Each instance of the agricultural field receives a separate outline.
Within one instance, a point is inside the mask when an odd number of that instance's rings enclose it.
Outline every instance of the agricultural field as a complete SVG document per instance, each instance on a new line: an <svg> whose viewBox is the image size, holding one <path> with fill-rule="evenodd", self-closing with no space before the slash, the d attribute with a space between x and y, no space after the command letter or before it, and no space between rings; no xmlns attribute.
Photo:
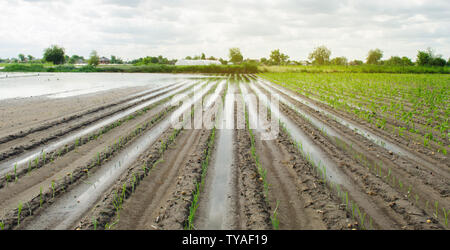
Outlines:
<svg viewBox="0 0 450 250"><path fill-rule="evenodd" d="M418 75L400 74L331 73L194 74L47 73L18 74L0 78L0 223L1 230L32 229L113 230L118 229L179 230L220 229L335 229L339 230L406 229L448 229L450 166L447 156L449 149L448 117L449 111L449 75L429 74Z"/></svg>

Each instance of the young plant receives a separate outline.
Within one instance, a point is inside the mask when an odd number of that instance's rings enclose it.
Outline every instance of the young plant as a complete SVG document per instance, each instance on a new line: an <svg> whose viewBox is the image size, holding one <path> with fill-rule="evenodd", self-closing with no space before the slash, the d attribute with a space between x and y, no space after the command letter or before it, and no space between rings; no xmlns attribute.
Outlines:
<svg viewBox="0 0 450 250"><path fill-rule="evenodd" d="M447 228L448 226L448 213L450 210L447 211L444 207L443 209L444 219L444 223Z"/></svg>
<svg viewBox="0 0 450 250"><path fill-rule="evenodd" d="M56 197L55 196L55 182L53 181L51 182L52 194L52 198Z"/></svg>
<svg viewBox="0 0 450 250"><path fill-rule="evenodd" d="M437 219L438 217L438 201L435 201L435 211L434 215Z"/></svg>
<svg viewBox="0 0 450 250"><path fill-rule="evenodd" d="M19 202L18 209L18 220L17 224L20 225L20 221L22 209L23 206L21 202Z"/></svg>
<svg viewBox="0 0 450 250"><path fill-rule="evenodd" d="M92 220L94 228L94 230L97 230L97 219L93 216L92 215Z"/></svg>
<svg viewBox="0 0 450 250"><path fill-rule="evenodd" d="M279 228L279 219L277 217L278 214L277 211L279 204L279 200L277 200L277 204L274 210L274 212L272 216L271 217L271 221L273 226L275 230L278 230Z"/></svg>

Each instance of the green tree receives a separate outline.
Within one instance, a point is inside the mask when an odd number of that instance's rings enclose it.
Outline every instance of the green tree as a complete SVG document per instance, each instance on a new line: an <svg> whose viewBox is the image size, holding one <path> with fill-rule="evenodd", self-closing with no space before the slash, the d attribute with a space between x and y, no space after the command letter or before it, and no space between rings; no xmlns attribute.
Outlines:
<svg viewBox="0 0 450 250"><path fill-rule="evenodd" d="M445 66L446 62L445 61L442 57L442 55L435 55L433 49L429 48L428 47L426 51L418 51L416 63L421 66Z"/></svg>
<svg viewBox="0 0 450 250"><path fill-rule="evenodd" d="M404 56L400 59L402 59L402 65L405 66L413 66L414 64L411 60L411 59L405 56Z"/></svg>
<svg viewBox="0 0 450 250"><path fill-rule="evenodd" d="M319 46L312 52L310 54L308 58L308 59L312 60L312 63L318 65L324 65L329 63L331 52L327 47L323 46Z"/></svg>
<svg viewBox="0 0 450 250"><path fill-rule="evenodd" d="M330 62L331 64L336 65L346 65L348 64L347 59L346 57L335 57L337 58L333 58Z"/></svg>
<svg viewBox="0 0 450 250"><path fill-rule="evenodd" d="M21 62L25 62L25 55L23 54L19 54L18 57L20 61Z"/></svg>
<svg viewBox="0 0 450 250"><path fill-rule="evenodd" d="M93 66L97 66L99 63L99 58L98 53L94 50L93 50L90 55L90 58L88 60L88 64Z"/></svg>
<svg viewBox="0 0 450 250"><path fill-rule="evenodd" d="M27 58L29 62L33 61L35 58L31 55L27 55Z"/></svg>
<svg viewBox="0 0 450 250"><path fill-rule="evenodd" d="M220 61L222 65L227 65L228 63L228 61L221 58L219 58L219 62Z"/></svg>
<svg viewBox="0 0 450 250"><path fill-rule="evenodd" d="M271 51L270 59L269 60L270 64L277 65L285 65L288 63L289 57L288 55L281 53L279 49Z"/></svg>
<svg viewBox="0 0 450 250"><path fill-rule="evenodd" d="M46 49L45 49L44 53L43 58L46 62L53 62L53 64L63 64L65 59L65 49L56 45L52 45L52 46Z"/></svg>
<svg viewBox="0 0 450 250"><path fill-rule="evenodd" d="M366 63L369 64L379 64L380 62L380 60L383 56L383 52L379 49L378 48L374 50L370 50L366 59Z"/></svg>
<svg viewBox="0 0 450 250"><path fill-rule="evenodd" d="M71 64L75 64L80 62L81 61L85 61L83 56L73 55L72 54L72 58L71 56L68 62Z"/></svg>
<svg viewBox="0 0 450 250"><path fill-rule="evenodd" d="M263 57L260 59L260 63L266 65L268 64L268 62L267 58Z"/></svg>
<svg viewBox="0 0 450 250"><path fill-rule="evenodd" d="M440 57L433 58L433 59L431 63L432 66L444 66L446 65L446 61L444 59L439 56Z"/></svg>
<svg viewBox="0 0 450 250"><path fill-rule="evenodd" d="M238 64L242 63L243 59L243 57L239 48L231 48L229 49L229 53L230 61L234 64Z"/></svg>
<svg viewBox="0 0 450 250"><path fill-rule="evenodd" d="M429 48L425 51L418 51L416 62L419 66L421 66L430 65L433 59L433 52L431 48Z"/></svg>
<svg viewBox="0 0 450 250"><path fill-rule="evenodd" d="M202 53L201 58L201 60L206 60L206 57L204 53Z"/></svg>
<svg viewBox="0 0 450 250"><path fill-rule="evenodd" d="M357 65L362 65L364 62L360 60L352 60L354 61L350 61L349 64L350 65L354 66Z"/></svg>

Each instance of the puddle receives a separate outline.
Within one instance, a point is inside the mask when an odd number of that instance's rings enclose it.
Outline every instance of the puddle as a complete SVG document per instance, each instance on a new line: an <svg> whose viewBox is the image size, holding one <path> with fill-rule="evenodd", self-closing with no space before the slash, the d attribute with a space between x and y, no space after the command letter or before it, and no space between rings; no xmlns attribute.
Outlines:
<svg viewBox="0 0 450 250"><path fill-rule="evenodd" d="M98 168L97 171L73 189L60 197L49 207L27 225L26 229L70 229L76 221L80 219L92 206L117 180L138 158L141 154L157 141L158 137L171 126L171 120L169 115L152 129L141 136L122 151L103 165ZM209 91L214 84L209 84L200 91L199 95L194 97L193 99L189 98L187 103L175 111L184 112L190 108L191 104L199 100L203 95Z"/></svg>
<svg viewBox="0 0 450 250"><path fill-rule="evenodd" d="M95 92L127 87L149 87L161 85L165 85L182 80L195 80L212 78L208 75L180 74L133 73L60 73L44 74L40 73L36 74L21 74L28 77L12 77L19 74L5 73L8 77L0 78L0 100L14 98L27 98L31 96L43 96L56 95L60 94L60 98L84 94L95 93Z"/></svg>
<svg viewBox="0 0 450 250"><path fill-rule="evenodd" d="M143 103L124 111L107 118L88 127L72 135L61 138L51 144L42 146L37 148L18 157L9 160L1 164L0 165L0 176L1 176L14 169L14 165L17 164L17 168L18 170L22 168L27 167L29 162L42 155L42 152L50 152L59 148L74 141L79 138L89 134L104 126L112 123L119 119L127 116L147 106L151 105L160 101L176 93L182 92L184 90L196 84L197 82L190 81L192 82L184 85L180 88L173 87L168 89L170 90L164 89L153 93L150 95L157 95L163 93L162 95ZM169 102L164 105L170 105L170 102Z"/></svg>

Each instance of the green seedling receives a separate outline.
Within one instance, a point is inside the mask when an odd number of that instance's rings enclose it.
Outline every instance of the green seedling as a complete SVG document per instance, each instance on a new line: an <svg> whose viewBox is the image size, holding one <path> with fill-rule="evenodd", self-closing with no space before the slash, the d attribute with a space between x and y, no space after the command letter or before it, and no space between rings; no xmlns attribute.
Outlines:
<svg viewBox="0 0 450 250"><path fill-rule="evenodd" d="M435 211L434 215L437 219L438 217L438 201L435 201Z"/></svg>
<svg viewBox="0 0 450 250"><path fill-rule="evenodd" d="M447 228L448 226L448 213L450 210L445 210L447 209L443 208L444 219L444 223Z"/></svg>
<svg viewBox="0 0 450 250"><path fill-rule="evenodd" d="M94 230L97 230L97 220L93 215L92 220L94 228Z"/></svg>
<svg viewBox="0 0 450 250"><path fill-rule="evenodd" d="M55 183L53 180L51 184L52 192L52 198L56 197L55 196Z"/></svg>
<svg viewBox="0 0 450 250"><path fill-rule="evenodd" d="M18 220L17 224L20 225L20 221L22 209L22 204L23 203L19 202L18 209Z"/></svg>
<svg viewBox="0 0 450 250"><path fill-rule="evenodd" d="M277 199L277 204L274 210L274 212L272 216L271 217L272 224L275 230L278 230L279 228L279 219L277 217L278 214L277 211L279 205L279 201Z"/></svg>
<svg viewBox="0 0 450 250"><path fill-rule="evenodd" d="M35 167L38 167L39 161L39 157L36 157L34 163L35 161Z"/></svg>

